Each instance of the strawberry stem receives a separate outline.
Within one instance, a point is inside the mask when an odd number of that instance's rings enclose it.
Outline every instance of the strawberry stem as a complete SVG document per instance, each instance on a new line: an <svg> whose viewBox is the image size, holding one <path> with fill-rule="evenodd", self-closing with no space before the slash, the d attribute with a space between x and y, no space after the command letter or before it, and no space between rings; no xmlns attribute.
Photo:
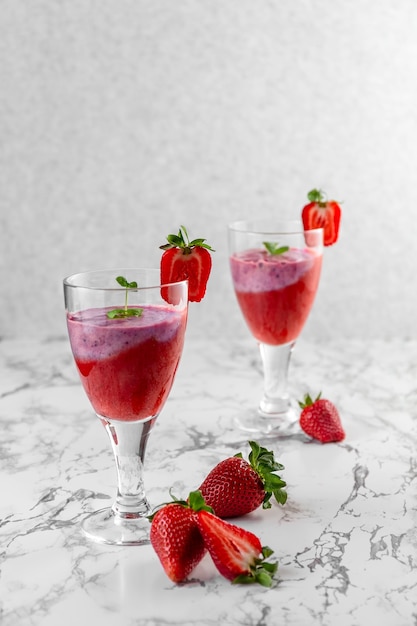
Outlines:
<svg viewBox="0 0 417 626"><path fill-rule="evenodd" d="M307 197L310 202L315 202L320 204L325 203L326 199L326 195L322 190L316 189L314 189L309 192L308 191Z"/></svg>
<svg viewBox="0 0 417 626"><path fill-rule="evenodd" d="M314 400L311 397L309 393L305 394L304 399L303 401L298 401L298 403L301 409L303 409L309 406L312 406L315 402L319 400L321 396L321 391Z"/></svg>
<svg viewBox="0 0 417 626"><path fill-rule="evenodd" d="M273 495L276 501L281 504L285 504L287 500L287 492L282 488L286 486L286 482L278 475L274 472L285 469L283 465L276 461L274 457L274 453L261 446L256 441L248 441L251 449L248 459L251 466L259 475L263 483L265 494L262 506L265 510L271 508L270 500ZM242 458L242 454L237 454L236 457Z"/></svg>
<svg viewBox="0 0 417 626"><path fill-rule="evenodd" d="M187 500L183 500L176 497L170 490L171 501L162 503L155 508L151 515L147 516L147 518L151 523L155 516L158 511L168 505L173 504L178 504L194 511L198 511L203 510L213 513L212 507L208 506L205 502L204 498L200 490L190 492Z"/></svg>
<svg viewBox="0 0 417 626"><path fill-rule="evenodd" d="M197 238L190 241L189 239L188 232L185 226L181 225L178 234L168 234L167 239L168 243L160 246L160 249L165 250L173 248L178 248L182 250L184 254L191 254L193 247L201 247L214 252L215 251L209 244L205 243L207 239L201 238Z"/></svg>
<svg viewBox="0 0 417 626"><path fill-rule="evenodd" d="M273 578L278 568L278 562L267 562L266 559L274 553L267 545L262 548L262 557L255 559L252 565L251 565L248 573L242 574L233 579L232 584L250 584L257 583L268 588L272 586Z"/></svg>

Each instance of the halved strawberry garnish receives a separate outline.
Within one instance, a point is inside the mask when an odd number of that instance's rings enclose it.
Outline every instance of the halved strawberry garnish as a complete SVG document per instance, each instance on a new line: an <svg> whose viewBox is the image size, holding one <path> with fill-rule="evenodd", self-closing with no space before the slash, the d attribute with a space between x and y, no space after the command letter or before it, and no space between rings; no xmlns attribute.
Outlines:
<svg viewBox="0 0 417 626"><path fill-rule="evenodd" d="M337 241L338 237L341 215L341 209L338 203L334 200L327 200L325 194L322 190L314 189L307 194L309 203L303 207L302 214L302 219L305 230L309 230L317 228L323 228L323 242L325 246L329 246L333 244Z"/></svg>
<svg viewBox="0 0 417 626"><path fill-rule="evenodd" d="M204 296L206 291L206 286L210 275L212 264L210 252L214 250L207 244L205 239L200 238L190 241L185 227L181 226L177 235L171 234L167 236L168 243L159 247L164 251L161 260L160 267L162 284L177 282L188 279L188 297L189 301L200 302ZM169 297L165 294L166 299Z"/></svg>
<svg viewBox="0 0 417 626"><path fill-rule="evenodd" d="M205 510L197 512L197 523L206 546L216 567L221 575L235 583L258 583L264 586L270 587L272 583L272 578L279 564L265 561L273 552L270 548L262 546L258 537L249 531L225 521Z"/></svg>

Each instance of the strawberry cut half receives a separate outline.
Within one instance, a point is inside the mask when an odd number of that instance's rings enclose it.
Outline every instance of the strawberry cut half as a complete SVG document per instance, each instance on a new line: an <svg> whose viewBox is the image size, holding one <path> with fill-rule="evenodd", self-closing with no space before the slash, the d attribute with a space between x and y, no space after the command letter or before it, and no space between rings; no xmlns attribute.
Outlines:
<svg viewBox="0 0 417 626"><path fill-rule="evenodd" d="M200 302L205 295L207 282L210 275L212 263L210 253L205 248L195 248L186 254L183 249L171 248L164 252L161 262L161 283L163 284L182 281L188 279L188 300L194 302Z"/></svg>
<svg viewBox="0 0 417 626"><path fill-rule="evenodd" d="M205 295L207 283L211 272L212 264L212 260L210 252L214 250L201 238L190 241L185 227L181 226L177 235L172 234L167 236L168 243L160 247L164 252L161 258L160 266L161 284L173 283L188 279L188 300L194 302L200 302ZM163 288L162 293L165 300L170 301L170 292L169 288Z"/></svg>
<svg viewBox="0 0 417 626"><path fill-rule="evenodd" d="M302 217L303 225L305 230L311 230L317 228L323 228L323 242L324 246L330 246L337 242L339 232L341 216L341 209L339 204L334 200L327 200L323 191L314 189L308 193L309 203L302 208Z"/></svg>
<svg viewBox="0 0 417 626"><path fill-rule="evenodd" d="M270 548L262 546L258 537L249 531L225 521L206 510L200 510L197 514L197 523L203 538L214 564L221 575L236 584L247 583L257 583L267 587L271 587L273 578L278 566L277 562L267 562L266 560L273 552Z"/></svg>

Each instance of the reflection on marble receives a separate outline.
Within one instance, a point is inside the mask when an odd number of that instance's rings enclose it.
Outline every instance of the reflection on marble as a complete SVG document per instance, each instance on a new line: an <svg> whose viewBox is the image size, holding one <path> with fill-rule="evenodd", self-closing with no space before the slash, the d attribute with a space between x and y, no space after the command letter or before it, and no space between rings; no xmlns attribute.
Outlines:
<svg viewBox="0 0 417 626"><path fill-rule="evenodd" d="M91 624L128 626L178 624L226 625L352 625L409 626L417 623L417 342L344 342L316 345L300 341L294 352L290 375L291 389L296 397L321 390L339 406L347 436L343 443L322 445L310 440L297 429L285 439L264 441L286 468L282 474L288 484L288 503L235 520L272 548L280 563L277 582L272 589L231 585L217 574L209 558L204 558L187 583L174 586L165 575L151 547L115 548L90 543L80 532L79 522L87 513L109 503L115 494L115 470L105 431L93 415L78 381L65 338L35 342L13 340L0 342L0 472L2 497L0 503L0 622L3 626ZM232 417L245 406L257 403L261 390L260 364L254 342L196 341L188 342L172 393L153 432L148 447L145 479L150 500L154 505L166 500L170 487L177 496L186 496L217 461L240 450L247 453L246 436L235 429Z"/></svg>

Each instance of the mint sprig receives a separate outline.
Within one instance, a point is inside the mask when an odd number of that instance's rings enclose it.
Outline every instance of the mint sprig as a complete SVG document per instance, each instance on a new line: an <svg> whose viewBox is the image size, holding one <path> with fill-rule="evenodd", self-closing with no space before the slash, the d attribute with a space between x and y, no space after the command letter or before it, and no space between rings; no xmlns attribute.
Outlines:
<svg viewBox="0 0 417 626"><path fill-rule="evenodd" d="M107 312L107 316L109 319L113 319L133 317L139 317L143 314L143 309L139 308L128 308L128 293L129 289L137 289L138 286L136 281L128 282L126 278L122 276L117 276L116 280L119 284L121 286L126 288L125 297L125 303L124 308L118 309L113 309Z"/></svg>
<svg viewBox="0 0 417 626"><path fill-rule="evenodd" d="M273 242L263 242L263 244L267 250L270 254L275 256L280 255L288 251L289 250L289 246L281 246L277 243Z"/></svg>

